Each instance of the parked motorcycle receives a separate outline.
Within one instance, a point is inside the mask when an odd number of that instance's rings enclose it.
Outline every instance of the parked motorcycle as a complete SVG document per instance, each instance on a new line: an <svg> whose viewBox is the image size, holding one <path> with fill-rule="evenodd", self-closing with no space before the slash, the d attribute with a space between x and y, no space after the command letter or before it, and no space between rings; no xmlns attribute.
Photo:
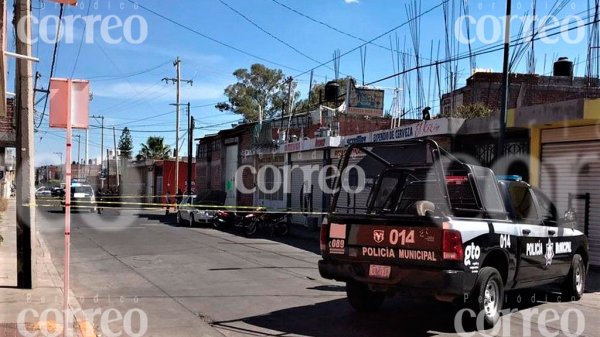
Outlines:
<svg viewBox="0 0 600 337"><path fill-rule="evenodd" d="M248 236L253 236L260 230L267 232L270 235L286 236L289 232L289 226L286 218L288 214L284 213L271 213L263 211L249 214L245 218L244 234Z"/></svg>
<svg viewBox="0 0 600 337"><path fill-rule="evenodd" d="M238 214L232 211L218 210L215 214L212 222L214 227L221 230L223 229L236 227L243 221L244 216Z"/></svg>

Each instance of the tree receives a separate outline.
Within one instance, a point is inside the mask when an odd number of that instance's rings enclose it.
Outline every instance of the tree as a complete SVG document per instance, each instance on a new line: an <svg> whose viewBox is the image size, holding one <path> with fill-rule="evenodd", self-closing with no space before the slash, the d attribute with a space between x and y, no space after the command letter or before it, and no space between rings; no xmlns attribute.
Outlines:
<svg viewBox="0 0 600 337"><path fill-rule="evenodd" d="M119 140L118 148L121 152L121 156L131 159L132 155L133 146L133 142L131 134L128 128L126 126L123 130Z"/></svg>
<svg viewBox="0 0 600 337"><path fill-rule="evenodd" d="M271 69L261 64L253 64L249 69L238 69L232 74L237 78L237 83L230 85L226 88L224 93L228 98L228 102L221 102L214 106L221 111L231 111L243 115L246 121L258 121L259 117L259 110L262 110L263 115L263 119L268 119L273 117L287 105L288 99L288 85L284 81L285 74L279 69ZM299 94L295 92L295 83L291 87L294 92L293 96L297 98Z"/></svg>
<svg viewBox="0 0 600 337"><path fill-rule="evenodd" d="M171 152L170 146L164 144L164 138L156 136L150 136L145 143L141 144L141 149L137 157L138 160L151 159L169 159Z"/></svg>

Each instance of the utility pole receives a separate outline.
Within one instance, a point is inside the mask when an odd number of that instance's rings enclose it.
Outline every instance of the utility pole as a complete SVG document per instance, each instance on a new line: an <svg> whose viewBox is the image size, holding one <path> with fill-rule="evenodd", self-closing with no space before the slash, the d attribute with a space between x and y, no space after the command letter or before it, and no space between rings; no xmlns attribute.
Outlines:
<svg viewBox="0 0 600 337"><path fill-rule="evenodd" d="M177 90L176 91L176 145L174 150L175 160L175 186L176 192L179 187L179 138L179 134L180 120L179 122L180 114L180 100L181 82L184 82L188 84L193 85L193 80L181 80L181 61L178 56L173 65L176 67L176 71L177 75L176 78L164 78L163 81L167 82L173 82L176 86Z"/></svg>
<svg viewBox="0 0 600 337"><path fill-rule="evenodd" d="M87 170L89 163L89 159L88 155L89 149L89 128L86 128L85 133L86 131L86 135L85 137L86 141L85 146L85 166L83 166L87 169L84 171L89 171ZM86 180L89 175L89 172L87 172L85 176L86 178Z"/></svg>
<svg viewBox="0 0 600 337"><path fill-rule="evenodd" d="M72 137L77 137L78 139L78 155L77 166L78 170L77 174L77 178L81 178L80 172L81 170L80 152L81 139L81 135L76 135Z"/></svg>
<svg viewBox="0 0 600 337"><path fill-rule="evenodd" d="M505 140L506 124L508 103L509 83L509 59L510 39L511 5L511 0L507 0L506 10L505 35L504 48L503 63L502 96L500 112L500 121L498 142L496 152L496 160L499 160L504 153Z"/></svg>
<svg viewBox="0 0 600 337"><path fill-rule="evenodd" d="M291 76L286 79L286 83L288 84L288 114L291 115L292 111L292 89L293 79Z"/></svg>
<svg viewBox="0 0 600 337"><path fill-rule="evenodd" d="M189 101L187 105L188 129L188 145L187 180L187 195L192 195L192 189L191 185L192 179L192 165L193 161L192 157L193 147L193 141L194 119L191 115L191 106Z"/></svg>
<svg viewBox="0 0 600 337"><path fill-rule="evenodd" d="M110 158L109 151L111 151L107 148L106 150L107 154L107 172L106 177L107 185L107 189L110 190Z"/></svg>
<svg viewBox="0 0 600 337"><path fill-rule="evenodd" d="M104 117L103 115L99 116L92 115L91 118L94 118L97 122L99 117L101 120L101 158L100 171L103 172L104 166L104 161L103 163L104 155ZM105 188L104 187L104 180L101 179L101 189Z"/></svg>
<svg viewBox="0 0 600 337"><path fill-rule="evenodd" d="M19 267L17 271L17 287L23 289L32 289L36 282L36 273L34 260L36 247L36 239L35 208L30 205L35 204L34 191L34 126L33 77L31 59L32 50L31 43L32 32L30 11L31 5L31 0L14 1L14 16L13 23L16 31L21 31L25 35L16 37L16 54L18 54L16 62L15 85L16 98L15 114L17 129L16 173L17 243L17 263Z"/></svg>
<svg viewBox="0 0 600 337"><path fill-rule="evenodd" d="M116 135L115 126L113 126L113 138L115 155L116 171L116 180L117 188L118 190L120 186L119 171L119 157L117 152L117 148Z"/></svg>

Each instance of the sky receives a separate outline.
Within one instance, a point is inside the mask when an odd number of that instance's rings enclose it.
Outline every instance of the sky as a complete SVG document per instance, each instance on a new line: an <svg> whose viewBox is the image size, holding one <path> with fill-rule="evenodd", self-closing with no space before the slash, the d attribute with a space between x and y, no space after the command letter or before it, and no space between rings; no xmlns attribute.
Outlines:
<svg viewBox="0 0 600 337"><path fill-rule="evenodd" d="M80 0L77 7L65 6L62 28L66 35L59 41L53 76L89 80L93 97L90 106L90 114L105 117L104 147L113 148L113 125L118 139L124 126L132 130L135 155L148 136L163 136L167 144L175 147L175 86L161 79L175 77L174 59L181 58L182 79L193 80L193 85L182 84L182 103L190 102L192 113L201 129L195 131L195 138L225 129L240 120L240 115L216 110L213 104L226 100L223 89L236 81L232 73L239 68L248 68L254 63L262 63L294 77L303 98L307 95L310 79L310 69L314 70L313 82L323 82L336 78L332 59L335 50L340 50L339 77L350 76L386 90L386 110L391 106L394 88L399 85L394 78L378 81L398 72L397 54L390 51L390 43L408 55L405 61L407 69L416 66L415 54L420 54L420 66L450 57L467 55L469 45L454 27L469 22L472 52L488 47L496 47L502 44L505 1L467 0L470 18L466 19L460 0L202 0ZM423 67L420 82L414 70L401 84L414 109L421 104L439 108L438 93L446 90L449 68L457 74L457 86L462 87L472 70L467 57L451 64L443 63L437 67ZM49 0L32 0L34 20L34 53L41 61L33 66L41 76L37 82L37 88L47 88L52 62L59 7ZM554 58L564 55L577 62L576 71L580 76L584 73L589 31L589 25L535 43L536 73L549 73ZM65 147L64 131L48 128L48 108L44 109L44 94L36 93L36 122L39 126L35 141L37 165L57 164ZM554 13L557 21L546 22L547 34L587 23L587 1L566 1L560 11L551 13L556 1L537 0L536 14L540 17ZM520 19L532 15L532 1L513 1L512 38L519 38ZM502 51L498 49L493 52L476 56L476 68L502 70ZM91 118L89 133L89 158L100 157L101 134L98 120ZM451 28L448 37L451 47L447 56L443 1L448 7L448 21ZM525 72L527 58L525 54L512 70ZM186 113L182 108L180 134L185 141ZM77 131L81 136L80 157L85 158L85 132ZM408 24L410 13L421 13L418 27L415 20ZM366 45L363 71L360 45ZM74 138L74 160L78 155L78 138ZM84 21L81 17L97 17L97 22ZM423 101L416 101L420 87ZM180 153L186 155L187 148L184 144ZM440 91L435 77L443 83Z"/></svg>

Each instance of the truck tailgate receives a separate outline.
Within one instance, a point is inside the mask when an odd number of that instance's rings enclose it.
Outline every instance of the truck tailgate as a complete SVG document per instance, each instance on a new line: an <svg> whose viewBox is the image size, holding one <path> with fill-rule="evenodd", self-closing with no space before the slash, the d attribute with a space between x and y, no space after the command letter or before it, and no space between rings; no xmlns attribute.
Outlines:
<svg viewBox="0 0 600 337"><path fill-rule="evenodd" d="M441 226L434 224L427 225L415 224L406 226L398 225L358 223L342 223L332 222L329 226L328 244L324 255L334 259L369 262L387 265L402 265L413 266L418 265L439 266L442 262L443 237Z"/></svg>

